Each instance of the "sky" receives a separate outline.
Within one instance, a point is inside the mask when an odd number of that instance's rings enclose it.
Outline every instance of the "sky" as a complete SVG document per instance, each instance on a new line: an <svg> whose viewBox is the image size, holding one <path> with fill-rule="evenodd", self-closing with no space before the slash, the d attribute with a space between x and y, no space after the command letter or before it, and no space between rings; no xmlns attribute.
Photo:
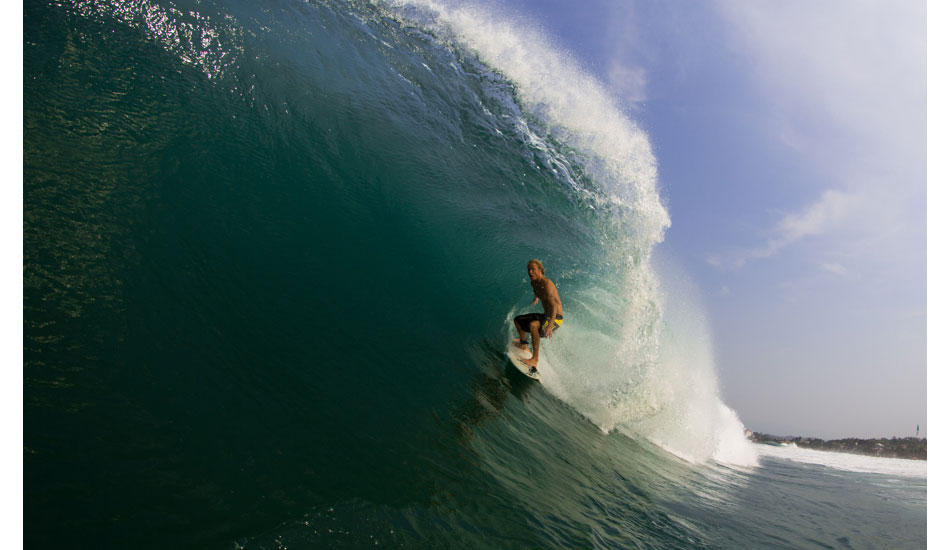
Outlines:
<svg viewBox="0 0 950 550"><path fill-rule="evenodd" d="M925 3L902 1L707 2L506 0L492 5L537 28L603 83L650 136L659 167L659 186L673 223L655 252L659 263L678 266L697 286L714 347L721 397L750 429L773 434L818 437L881 437L927 435L927 15Z"/></svg>

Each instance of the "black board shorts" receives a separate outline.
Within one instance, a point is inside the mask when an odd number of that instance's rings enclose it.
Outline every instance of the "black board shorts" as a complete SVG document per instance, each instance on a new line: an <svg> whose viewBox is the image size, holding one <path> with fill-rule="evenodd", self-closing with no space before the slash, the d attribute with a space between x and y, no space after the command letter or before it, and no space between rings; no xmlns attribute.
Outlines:
<svg viewBox="0 0 950 550"><path fill-rule="evenodd" d="M530 332L530 326L531 322L536 321L540 322L539 332L543 335L547 327L546 316L542 313L531 313L520 315L514 318L514 322L525 332ZM554 322L554 328L555 332L559 328L563 321L563 315L556 315Z"/></svg>

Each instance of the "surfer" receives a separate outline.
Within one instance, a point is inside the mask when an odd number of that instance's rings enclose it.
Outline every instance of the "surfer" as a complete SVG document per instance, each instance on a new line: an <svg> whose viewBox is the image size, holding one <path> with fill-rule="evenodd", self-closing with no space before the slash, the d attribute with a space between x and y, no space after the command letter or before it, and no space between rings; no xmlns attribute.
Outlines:
<svg viewBox="0 0 950 550"><path fill-rule="evenodd" d="M518 316L513 320L517 329L519 338L514 342L524 350L528 350L527 332L532 335L532 358L519 360L530 368L529 372L533 373L537 372L540 347L540 338L551 338L554 332L563 323L563 309L558 292L553 282L545 276L544 268L541 262L535 258L528 262L527 267L528 274L535 298L531 305L541 303L544 309L544 313L531 313Z"/></svg>

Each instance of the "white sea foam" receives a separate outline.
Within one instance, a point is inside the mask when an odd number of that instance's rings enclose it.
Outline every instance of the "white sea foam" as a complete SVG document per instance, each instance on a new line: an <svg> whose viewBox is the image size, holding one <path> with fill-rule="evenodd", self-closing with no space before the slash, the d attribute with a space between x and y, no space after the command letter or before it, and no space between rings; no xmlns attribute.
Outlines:
<svg viewBox="0 0 950 550"><path fill-rule="evenodd" d="M653 290L662 313L656 344L658 355L644 370L646 375L640 378L630 399L640 402L654 403L655 412L648 416L629 413L620 426L623 431L644 436L666 449L691 462L704 462L711 459L723 463L745 466L757 466L757 452L744 435L744 427L735 412L725 405L720 398L710 333L696 288L677 266L668 261L661 264L663 291ZM621 348L625 354L647 346L634 335L624 332L624 338L635 341L628 349Z"/></svg>
<svg viewBox="0 0 950 550"><path fill-rule="evenodd" d="M756 445L762 456L819 465L840 470L865 473L871 473L909 477L927 478L927 461L895 458L886 458L818 450L802 448L793 444L786 446Z"/></svg>
<svg viewBox="0 0 950 550"><path fill-rule="evenodd" d="M618 431L634 438L643 437L688 462L701 463L711 460L733 465L754 466L758 464L756 449L744 436L744 428L736 413L721 401L708 331L701 311L688 290L676 288L670 293L676 300L664 299L652 278L645 275L625 301L604 291L583 293L574 304L570 329L561 330L556 338L542 347L542 358L546 365L544 385L560 398L573 406L605 431ZM621 327L611 327L611 319L628 319ZM675 286L674 280L663 279L667 286ZM588 307L576 308L578 302Z"/></svg>

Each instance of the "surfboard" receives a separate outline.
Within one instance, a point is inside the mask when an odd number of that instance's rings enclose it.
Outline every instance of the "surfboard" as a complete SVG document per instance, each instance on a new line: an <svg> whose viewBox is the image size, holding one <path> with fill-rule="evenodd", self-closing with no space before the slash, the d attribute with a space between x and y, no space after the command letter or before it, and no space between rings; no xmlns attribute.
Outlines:
<svg viewBox="0 0 950 550"><path fill-rule="evenodd" d="M529 359L533 353L529 350L522 350L516 343L510 342L508 348L508 352L507 354L511 362L520 372L532 379L540 381L541 378L539 370L534 373L529 373L529 367L520 361L519 359Z"/></svg>

